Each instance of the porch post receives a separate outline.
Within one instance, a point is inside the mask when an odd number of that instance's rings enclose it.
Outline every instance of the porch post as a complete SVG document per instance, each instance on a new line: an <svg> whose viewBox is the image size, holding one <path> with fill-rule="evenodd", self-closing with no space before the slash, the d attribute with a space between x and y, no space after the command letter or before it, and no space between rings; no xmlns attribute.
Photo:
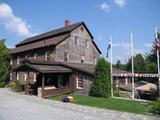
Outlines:
<svg viewBox="0 0 160 120"><path fill-rule="evenodd" d="M42 76L42 98L44 98L44 92L45 82L45 78L43 73Z"/></svg>
<svg viewBox="0 0 160 120"><path fill-rule="evenodd" d="M28 96L29 92L29 72L27 72L27 76L26 85L26 93Z"/></svg>

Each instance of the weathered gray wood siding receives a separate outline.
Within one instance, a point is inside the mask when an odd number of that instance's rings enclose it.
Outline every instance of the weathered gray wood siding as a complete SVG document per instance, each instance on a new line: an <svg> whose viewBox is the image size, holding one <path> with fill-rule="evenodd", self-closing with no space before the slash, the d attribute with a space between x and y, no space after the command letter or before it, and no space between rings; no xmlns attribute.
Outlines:
<svg viewBox="0 0 160 120"><path fill-rule="evenodd" d="M84 56L84 63L95 64L95 57L97 61L98 60L100 56L99 52L97 50L93 44L92 41L91 36L90 36L85 28L85 27L81 26L79 28L78 26L78 28L71 32L71 37L67 38L67 40L65 40L58 45L56 47L56 53L55 60L58 61L64 61L64 52L70 53L69 54L69 58L68 62L77 63L81 63L81 57ZM77 46L75 43L75 36L79 36L78 37L79 44ZM89 47L86 47L86 40L88 40ZM82 32L81 29L81 27L83 27L84 28Z"/></svg>

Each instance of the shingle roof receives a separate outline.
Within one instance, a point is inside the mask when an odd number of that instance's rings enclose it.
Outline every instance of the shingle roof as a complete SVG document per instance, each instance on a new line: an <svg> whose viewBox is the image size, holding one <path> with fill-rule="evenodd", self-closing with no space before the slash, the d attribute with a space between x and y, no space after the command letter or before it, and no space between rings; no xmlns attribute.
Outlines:
<svg viewBox="0 0 160 120"><path fill-rule="evenodd" d="M45 47L51 45L56 45L71 35L68 33L54 37L39 41L33 43L29 43L22 46L17 47L13 49L12 48L11 54L18 53L18 52L22 52L38 48Z"/></svg>
<svg viewBox="0 0 160 120"><path fill-rule="evenodd" d="M67 27L64 27L60 28L47 32L41 34L33 37L28 38L21 42L16 45L16 47L29 43L34 41L34 42L38 40L39 40L52 36L56 36L60 34L63 34L71 32L73 30L82 24L84 24L84 22L80 22L73 24Z"/></svg>

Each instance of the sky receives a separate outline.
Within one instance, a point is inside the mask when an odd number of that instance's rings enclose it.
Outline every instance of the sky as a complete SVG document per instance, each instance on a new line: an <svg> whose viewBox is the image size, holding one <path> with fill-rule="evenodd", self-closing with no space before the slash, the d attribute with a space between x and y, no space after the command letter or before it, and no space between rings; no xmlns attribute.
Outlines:
<svg viewBox="0 0 160 120"><path fill-rule="evenodd" d="M0 39L6 39L6 45L13 48L15 44L16 44L28 37L36 35L64 26L64 20L69 19L73 23L84 21L87 26L94 37L94 40L102 52L102 56L106 57L106 53L109 39L110 36L112 36L113 48L113 61L115 64L118 59L123 63L127 62L129 57L131 57L130 36L131 31L133 34L134 50L134 54L141 53L145 55L151 50L154 39L155 29L156 25L160 30L160 0L0 0Z"/></svg>

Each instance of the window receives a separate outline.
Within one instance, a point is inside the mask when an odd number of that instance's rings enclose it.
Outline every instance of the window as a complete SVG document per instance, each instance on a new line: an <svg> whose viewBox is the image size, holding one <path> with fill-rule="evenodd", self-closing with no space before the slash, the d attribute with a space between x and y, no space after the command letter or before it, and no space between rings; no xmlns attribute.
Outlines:
<svg viewBox="0 0 160 120"><path fill-rule="evenodd" d="M12 71L10 74L10 80L12 80Z"/></svg>
<svg viewBox="0 0 160 120"><path fill-rule="evenodd" d="M77 77L77 81L76 79L77 83L77 88L79 89L83 89L83 76L79 75Z"/></svg>
<svg viewBox="0 0 160 120"><path fill-rule="evenodd" d="M27 73L24 73L24 81L27 81Z"/></svg>
<svg viewBox="0 0 160 120"><path fill-rule="evenodd" d="M34 75L34 82L36 82L36 76L37 78L36 73L32 74Z"/></svg>
<svg viewBox="0 0 160 120"><path fill-rule="evenodd" d="M95 56L94 58L94 64L98 63L97 62L97 58Z"/></svg>
<svg viewBox="0 0 160 120"><path fill-rule="evenodd" d="M64 60L66 63L69 59L69 53L65 52L64 53Z"/></svg>
<svg viewBox="0 0 160 120"><path fill-rule="evenodd" d="M74 41L77 46L79 45L79 37L78 36L74 36Z"/></svg>
<svg viewBox="0 0 160 120"><path fill-rule="evenodd" d="M63 87L63 76L62 75L58 75L58 87Z"/></svg>
<svg viewBox="0 0 160 120"><path fill-rule="evenodd" d="M10 65L14 65L13 64L12 58L10 61Z"/></svg>
<svg viewBox="0 0 160 120"><path fill-rule="evenodd" d="M19 73L17 73L16 76L17 80L19 80Z"/></svg>
<svg viewBox="0 0 160 120"><path fill-rule="evenodd" d="M48 51L46 52L45 53L45 61L49 60L49 56L50 58L49 53Z"/></svg>
<svg viewBox="0 0 160 120"><path fill-rule="evenodd" d="M19 57L17 57L17 65L19 65L19 61L20 63L19 58Z"/></svg>
<svg viewBox="0 0 160 120"><path fill-rule="evenodd" d="M89 40L87 39L86 38L85 45L88 49L89 47Z"/></svg>
<svg viewBox="0 0 160 120"><path fill-rule="evenodd" d="M34 59L38 58L37 57L37 53L34 54Z"/></svg>
<svg viewBox="0 0 160 120"><path fill-rule="evenodd" d="M82 33L84 30L84 29L81 25L80 29Z"/></svg>
<svg viewBox="0 0 160 120"><path fill-rule="evenodd" d="M81 56L81 63L84 63L84 56Z"/></svg>

